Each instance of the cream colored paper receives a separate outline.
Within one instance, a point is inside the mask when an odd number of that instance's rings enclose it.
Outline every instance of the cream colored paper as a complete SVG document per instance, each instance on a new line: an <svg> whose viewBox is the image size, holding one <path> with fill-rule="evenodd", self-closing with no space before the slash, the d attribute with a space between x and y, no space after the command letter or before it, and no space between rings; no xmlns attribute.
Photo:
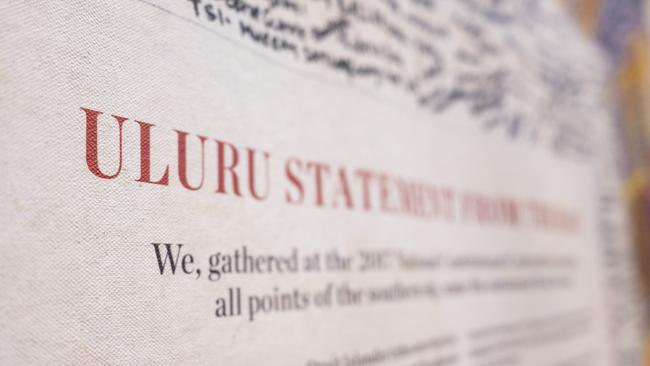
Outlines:
<svg viewBox="0 0 650 366"><path fill-rule="evenodd" d="M603 91L605 67L597 53L552 3L511 1L494 7L482 1L203 1L165 0L81 1L8 1L0 3L0 117L2 122L0 166L0 364L373 365L631 365L639 355L633 267L615 167L617 150ZM229 255L245 247L251 255L298 258L299 269L261 273L226 273L210 281L211 258L218 253ZM123 118L122 169L113 180L95 175L89 165L87 124L93 122L91 110L97 112L99 168L106 176L115 173L119 162L118 116ZM204 185L197 192L183 187L179 179L177 130L187 132L188 182L197 186L201 176L199 135L206 137ZM246 148L255 149L258 172L264 172L262 154L268 153L268 198L255 200L248 185ZM237 149L241 197L235 194L229 172L224 178L226 194L218 191L219 141L230 163L231 145ZM193 262L171 274L168 262L161 276L155 243L164 255L164 242L193 256ZM281 295L298 291L310 304L298 307L294 297L272 311L250 314L250 307L276 291ZM159 180L168 166L167 185L141 182L142 123L154 124L150 129L150 181ZM398 182L427 186L425 205L404 207L398 192ZM327 164L331 172L323 177L323 203L316 198L314 163ZM367 209L359 171L374 172ZM242 296L242 315L229 316L232 293ZM286 170L288 163L305 187L303 200ZM340 174L345 174L350 187L349 198L340 192ZM350 269L341 269L333 253L350 259ZM379 182L385 174L389 198L384 203ZM303 262L314 257L319 269L306 270Z"/></svg>

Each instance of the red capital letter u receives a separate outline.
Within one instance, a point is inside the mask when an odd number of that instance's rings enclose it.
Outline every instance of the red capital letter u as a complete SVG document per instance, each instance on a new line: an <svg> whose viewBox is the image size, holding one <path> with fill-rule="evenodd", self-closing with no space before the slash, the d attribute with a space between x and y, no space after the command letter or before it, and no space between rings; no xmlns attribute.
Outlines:
<svg viewBox="0 0 650 366"><path fill-rule="evenodd" d="M122 127L124 122L129 119L115 115L112 115L118 123L119 131L119 162L118 167L115 173L111 175L103 173L99 168L98 157L98 117L103 113L98 111L80 107L86 113L86 160L89 170L98 177L106 179L112 179L118 176L122 167L122 150L123 131Z"/></svg>

